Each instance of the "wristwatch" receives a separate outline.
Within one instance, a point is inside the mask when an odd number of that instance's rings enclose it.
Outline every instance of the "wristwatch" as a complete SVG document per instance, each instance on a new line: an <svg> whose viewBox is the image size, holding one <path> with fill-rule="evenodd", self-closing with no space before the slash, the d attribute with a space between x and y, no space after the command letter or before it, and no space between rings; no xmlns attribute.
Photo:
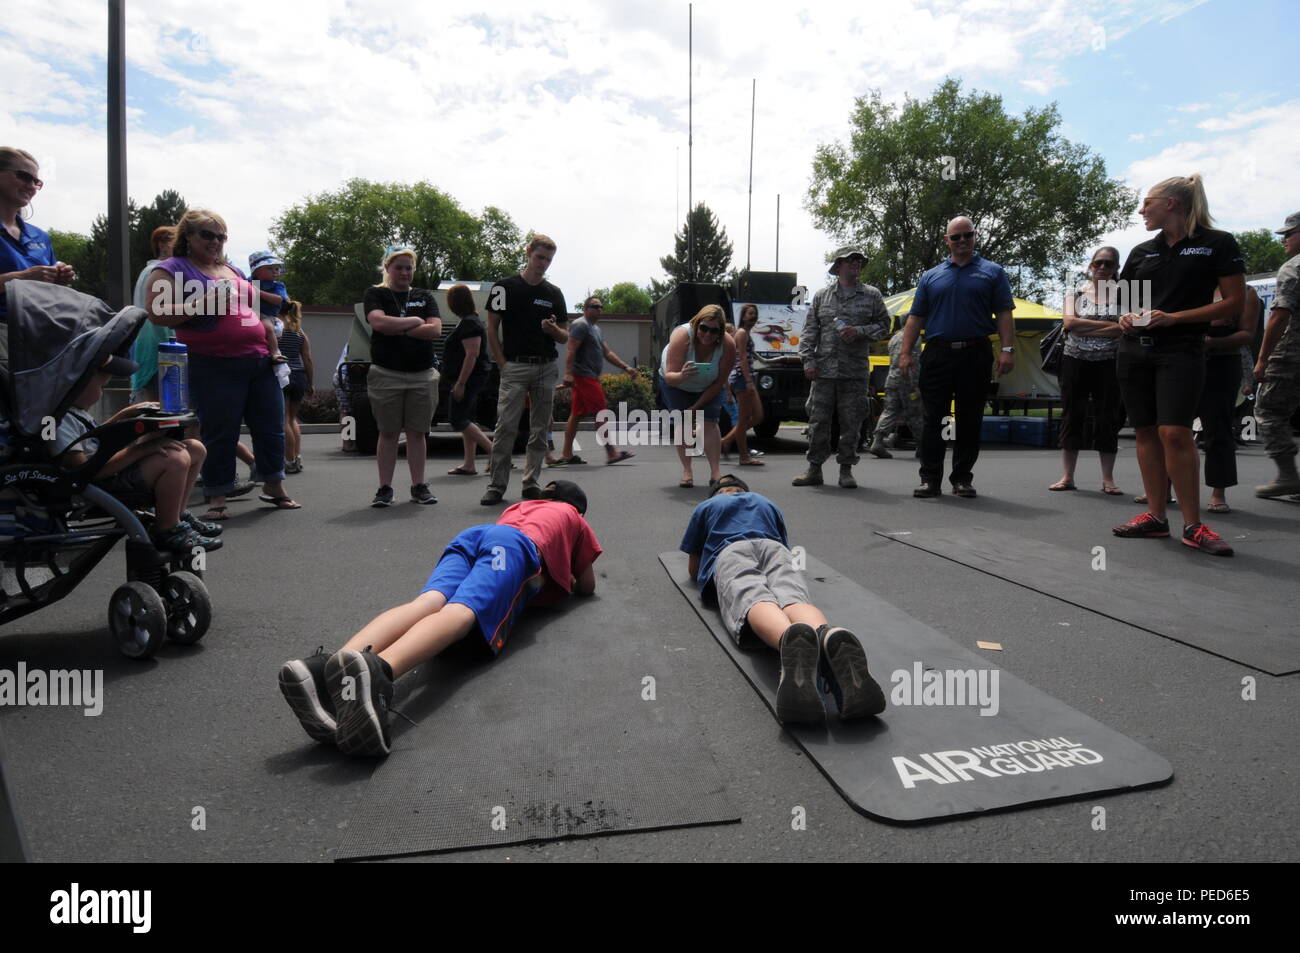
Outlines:
<svg viewBox="0 0 1300 953"><path fill-rule="evenodd" d="M1014 353L1014 347L1002 347L1001 350L1004 353Z"/></svg>

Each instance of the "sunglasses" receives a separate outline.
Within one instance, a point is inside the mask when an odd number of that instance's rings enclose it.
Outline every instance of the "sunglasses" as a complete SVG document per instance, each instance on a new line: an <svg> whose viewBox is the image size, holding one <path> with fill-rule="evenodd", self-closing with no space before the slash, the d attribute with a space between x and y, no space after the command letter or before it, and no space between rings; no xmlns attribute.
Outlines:
<svg viewBox="0 0 1300 953"><path fill-rule="evenodd" d="M974 231L966 231L964 232L956 233L948 235L947 238L952 241L965 240L972 239L974 236Z"/></svg>
<svg viewBox="0 0 1300 953"><path fill-rule="evenodd" d="M219 233L204 229L200 229L197 234L203 239L207 241L213 241L226 242L228 238L227 233Z"/></svg>
<svg viewBox="0 0 1300 953"><path fill-rule="evenodd" d="M30 173L23 170L9 168L4 170L10 172L16 176L21 180L39 190L44 187L43 181Z"/></svg>
<svg viewBox="0 0 1300 953"><path fill-rule="evenodd" d="M1280 234L1280 239L1284 241L1294 234L1298 231L1300 231L1300 229L1291 229Z"/></svg>
<svg viewBox="0 0 1300 953"><path fill-rule="evenodd" d="M590 310L594 310L598 311L603 310L603 304L589 304L584 307Z"/></svg>
<svg viewBox="0 0 1300 953"><path fill-rule="evenodd" d="M721 328L717 326L713 326L701 324L698 329L702 332L706 332L714 334L721 334Z"/></svg>
<svg viewBox="0 0 1300 953"><path fill-rule="evenodd" d="M1101 260L1094 260L1091 264L1092 267L1097 267L1106 266L1111 268L1115 268L1118 266L1118 262L1114 260L1103 259Z"/></svg>

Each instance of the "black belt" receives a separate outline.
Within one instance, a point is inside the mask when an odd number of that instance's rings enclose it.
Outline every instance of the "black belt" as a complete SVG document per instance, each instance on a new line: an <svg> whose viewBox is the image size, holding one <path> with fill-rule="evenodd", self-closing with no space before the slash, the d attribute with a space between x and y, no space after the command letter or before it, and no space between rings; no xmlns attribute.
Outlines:
<svg viewBox="0 0 1300 953"><path fill-rule="evenodd" d="M981 343L990 344L989 339L985 337L955 340L940 339L925 341L927 347L933 346L944 347L952 349L959 349L977 345Z"/></svg>
<svg viewBox="0 0 1300 953"><path fill-rule="evenodd" d="M513 357L507 357L507 363L518 363L534 365L540 365L549 363L556 359L552 357L545 357L533 355L520 355Z"/></svg>
<svg viewBox="0 0 1300 953"><path fill-rule="evenodd" d="M1154 347L1162 345L1184 345L1202 340L1201 336L1191 336L1187 335L1169 336L1139 335L1126 334L1122 337L1143 347Z"/></svg>

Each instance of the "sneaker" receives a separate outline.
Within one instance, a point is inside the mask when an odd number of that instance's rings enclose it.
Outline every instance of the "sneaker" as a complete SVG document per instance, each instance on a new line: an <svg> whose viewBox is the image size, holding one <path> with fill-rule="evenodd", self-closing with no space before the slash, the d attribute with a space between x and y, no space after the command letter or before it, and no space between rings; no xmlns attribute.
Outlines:
<svg viewBox="0 0 1300 953"><path fill-rule="evenodd" d="M386 755L391 749L388 721L388 712L393 692L392 670L388 663L368 650L364 651L341 650L328 659L325 668L325 676L336 714L337 727L334 739L340 750L349 755Z"/></svg>
<svg viewBox="0 0 1300 953"><path fill-rule="evenodd" d="M210 538L215 538L221 535L223 528L219 523L202 520L194 516L191 511L187 510L181 514L181 522L187 524L199 535Z"/></svg>
<svg viewBox="0 0 1300 953"><path fill-rule="evenodd" d="M1234 556L1234 549L1222 539L1218 534L1202 523L1197 523L1184 528L1182 539L1183 544L1217 556Z"/></svg>
<svg viewBox="0 0 1300 953"><path fill-rule="evenodd" d="M287 462L284 466L284 470L285 474L290 475L301 473L301 467L296 460Z"/></svg>
<svg viewBox="0 0 1300 953"><path fill-rule="evenodd" d="M913 496L917 498L928 498L939 497L941 494L941 486L937 483L924 483L914 489Z"/></svg>
<svg viewBox="0 0 1300 953"><path fill-rule="evenodd" d="M823 689L834 698L841 720L848 720L879 714L886 706L885 696L879 685L870 675L865 652L855 635L845 628L822 625L817 631L820 648L818 679Z"/></svg>
<svg viewBox="0 0 1300 953"><path fill-rule="evenodd" d="M426 483L411 485L410 493L410 497L413 502L424 505L433 504L438 503L437 499L432 493Z"/></svg>
<svg viewBox="0 0 1300 953"><path fill-rule="evenodd" d="M257 484L251 480L238 484L225 494L226 499L234 499L248 494L255 489Z"/></svg>
<svg viewBox="0 0 1300 953"><path fill-rule="evenodd" d="M522 488L521 495L522 499L527 500L536 500L541 499L542 495L541 488L535 485L527 485Z"/></svg>
<svg viewBox="0 0 1300 953"><path fill-rule="evenodd" d="M1167 519L1161 519L1148 512L1134 518L1127 523L1113 528L1114 535L1126 538L1157 538L1169 536L1169 525Z"/></svg>
<svg viewBox="0 0 1300 953"><path fill-rule="evenodd" d="M481 499L480 504L485 506L494 505L502 502L504 495L504 491L490 486Z"/></svg>
<svg viewBox="0 0 1300 953"><path fill-rule="evenodd" d="M325 677L325 668L329 657L321 646L317 651L307 658L288 661L282 665L279 675L279 684L282 693L309 736L322 743L334 743L336 731L335 707Z"/></svg>
<svg viewBox="0 0 1300 953"><path fill-rule="evenodd" d="M792 486L818 486L823 485L823 480L822 471L820 466L809 466L805 471L792 480Z"/></svg>
<svg viewBox="0 0 1300 953"><path fill-rule="evenodd" d="M953 494L962 498L976 498L977 492L973 486L969 483L953 483Z"/></svg>
<svg viewBox="0 0 1300 953"><path fill-rule="evenodd" d="M377 490L370 505L375 508L384 508L392 505L394 501L394 492L391 486L385 484Z"/></svg>
<svg viewBox="0 0 1300 953"><path fill-rule="evenodd" d="M782 634L779 645L781 671L776 697L776 716L781 724L806 723L819 723L823 721L825 713L816 682L819 654L817 632L806 623L794 623Z"/></svg>
<svg viewBox="0 0 1300 953"><path fill-rule="evenodd" d="M153 529L150 534L155 547L160 551L181 555L190 555L195 547L208 551L218 551L223 545L222 540L200 535L187 522L181 521L166 530Z"/></svg>

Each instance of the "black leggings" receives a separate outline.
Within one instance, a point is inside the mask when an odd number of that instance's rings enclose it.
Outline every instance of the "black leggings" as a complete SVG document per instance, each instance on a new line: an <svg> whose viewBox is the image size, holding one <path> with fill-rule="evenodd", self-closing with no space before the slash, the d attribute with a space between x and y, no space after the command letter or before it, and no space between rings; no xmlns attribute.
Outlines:
<svg viewBox="0 0 1300 953"><path fill-rule="evenodd" d="M1059 376L1062 404L1062 417L1059 446L1067 450L1093 449L1102 454L1116 454L1118 449L1117 437L1124 420L1124 409L1116 374L1115 358L1097 361L1084 360L1066 355L1062 360ZM1086 432L1090 402L1093 424L1090 441Z"/></svg>
<svg viewBox="0 0 1300 953"><path fill-rule="evenodd" d="M1224 488L1237 485L1233 417L1243 373L1242 361L1236 351L1206 360L1206 377L1197 413L1201 421L1204 446L1204 485L1214 488Z"/></svg>

